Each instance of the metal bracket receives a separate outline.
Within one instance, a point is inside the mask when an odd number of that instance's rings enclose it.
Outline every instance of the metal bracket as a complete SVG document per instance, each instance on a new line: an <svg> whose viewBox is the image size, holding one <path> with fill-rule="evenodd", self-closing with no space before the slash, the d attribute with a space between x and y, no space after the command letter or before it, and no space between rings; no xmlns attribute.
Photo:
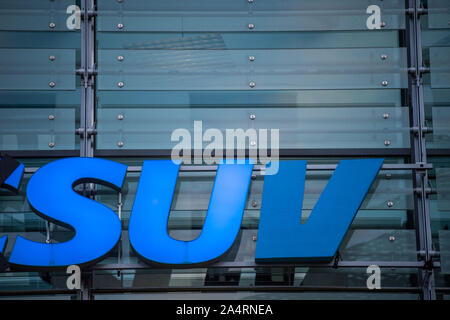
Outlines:
<svg viewBox="0 0 450 320"><path fill-rule="evenodd" d="M87 15L88 19L89 19L93 18L97 16L97 11L95 10L87 10ZM86 12L82 10L81 12L80 10L80 15L81 19L85 20Z"/></svg>
<svg viewBox="0 0 450 320"><path fill-rule="evenodd" d="M437 193L435 189L431 188L424 188L424 189L426 196L433 194L436 194ZM417 195L421 195L422 193L422 189L420 188L416 188L415 187L414 192Z"/></svg>
<svg viewBox="0 0 450 320"><path fill-rule="evenodd" d="M94 69L88 69L87 71L84 69L77 69L76 72L77 75L84 75L85 77L88 76L86 77L94 76L98 74L98 71Z"/></svg>
<svg viewBox="0 0 450 320"><path fill-rule="evenodd" d="M417 15L419 16L423 15L428 14L428 9L422 8L418 8L417 11ZM414 16L415 12L415 9L413 8L407 8L406 10L406 14L411 15L409 16Z"/></svg>
<svg viewBox="0 0 450 320"><path fill-rule="evenodd" d="M422 127L421 129L422 135L430 133L433 133L433 128L429 127ZM411 133L418 135L420 130L419 131L419 127L411 127L410 130Z"/></svg>
<svg viewBox="0 0 450 320"><path fill-rule="evenodd" d="M341 260L341 256L339 251L338 250L335 256L333 264L333 268L336 269L338 268L339 261Z"/></svg>
<svg viewBox="0 0 450 320"><path fill-rule="evenodd" d="M422 75L428 73L430 73L430 68L428 67L420 67L419 70L419 74ZM408 73L412 74L416 74L417 73L417 69L414 67L409 67L408 69Z"/></svg>
<svg viewBox="0 0 450 320"><path fill-rule="evenodd" d="M97 134L98 132L96 128L86 128L88 129L83 128L79 128L75 130L75 132L76 134L83 138L86 133L87 137L90 137Z"/></svg>

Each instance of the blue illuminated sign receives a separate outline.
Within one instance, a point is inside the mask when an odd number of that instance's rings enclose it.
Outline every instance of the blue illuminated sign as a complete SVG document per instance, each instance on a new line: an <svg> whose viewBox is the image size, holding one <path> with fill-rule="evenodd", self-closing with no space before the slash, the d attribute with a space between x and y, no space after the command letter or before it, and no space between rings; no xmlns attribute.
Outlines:
<svg viewBox="0 0 450 320"><path fill-rule="evenodd" d="M327 261L332 259L383 163L382 159L344 160L339 163L325 189L305 224L300 223L306 171L306 161L280 161L278 174L265 177L255 258L257 263L293 261L306 261L310 262ZM127 166L108 160L92 158L69 158L55 161L42 167L31 177L27 187L27 198L33 210L44 219L74 230L76 235L70 240L60 243L40 243L18 236L8 262L17 267L56 268L75 264L82 265L95 262L107 255L119 241L121 233L121 222L115 213L105 206L74 191L74 186L83 183L93 183L102 184L120 190L126 174ZM228 163L219 165L207 213L201 234L197 239L190 241L175 240L168 235L167 224L180 166L169 160L149 160L144 163L129 224L130 245L142 259L150 262L170 265L191 266L217 260L230 249L239 231L241 223L253 168L253 164L249 162L244 164ZM15 170L11 179L4 181L17 189L23 170L21 166ZM0 237L0 254L5 248L7 237Z"/></svg>

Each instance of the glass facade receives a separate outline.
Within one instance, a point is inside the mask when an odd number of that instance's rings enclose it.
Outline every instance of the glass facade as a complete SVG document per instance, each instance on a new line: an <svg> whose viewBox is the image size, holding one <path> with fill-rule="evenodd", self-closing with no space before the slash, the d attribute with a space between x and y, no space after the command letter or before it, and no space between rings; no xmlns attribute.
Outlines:
<svg viewBox="0 0 450 320"><path fill-rule="evenodd" d="M122 222L122 237L116 248L103 261L82 270L82 290L67 290L65 271L8 270L0 274L0 298L81 299L448 299L450 294L450 0L283 0L188 0L1 0L0 7L0 149L26 165L26 171L18 193L0 188L0 236L8 235L9 242L3 255L9 257L17 234L39 242L61 243L74 237L74 231L44 220L32 211L26 199L27 180L41 166L56 159L73 156L106 158L129 165L122 193L99 185L77 185L84 194L116 211ZM216 128L225 135L225 129L279 129L280 160L309 160L301 218L305 223L340 159L385 158L384 164L347 233L334 262L318 264L301 263L258 265L254 259L264 179L256 170L250 186L240 232L229 253L213 264L187 269L157 267L143 263L129 245L128 224L144 159L170 159L174 144L170 137L178 127L194 132L194 121L202 121L203 130ZM216 174L214 167L202 166L181 169L167 226L170 237L188 242L201 234ZM366 285L368 265L381 267L381 289L369 290ZM251 149L251 141L246 141L246 150Z"/></svg>

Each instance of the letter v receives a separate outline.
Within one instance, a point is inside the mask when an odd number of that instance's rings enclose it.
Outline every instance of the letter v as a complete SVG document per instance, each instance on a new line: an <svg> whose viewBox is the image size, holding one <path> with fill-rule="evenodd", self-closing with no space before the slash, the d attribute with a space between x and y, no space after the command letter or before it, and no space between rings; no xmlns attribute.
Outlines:
<svg viewBox="0 0 450 320"><path fill-rule="evenodd" d="M306 161L280 161L280 167L277 175L265 176L263 195L255 257L255 261L260 263L277 261L296 262L312 262L329 261L333 258L376 176L382 165L384 159L365 159L363 160L344 160L340 162L315 206L305 224L300 223L303 199L306 170Z"/></svg>

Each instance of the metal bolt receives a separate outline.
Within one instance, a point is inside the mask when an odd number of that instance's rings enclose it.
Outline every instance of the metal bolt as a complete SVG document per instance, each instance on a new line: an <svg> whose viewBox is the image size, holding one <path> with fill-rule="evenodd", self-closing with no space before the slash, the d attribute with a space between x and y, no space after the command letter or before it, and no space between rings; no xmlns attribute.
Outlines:
<svg viewBox="0 0 450 320"><path fill-rule="evenodd" d="M252 180L256 180L257 177L256 174L252 174L251 177Z"/></svg>
<svg viewBox="0 0 450 320"><path fill-rule="evenodd" d="M252 120L255 120L256 116L257 115L251 114L249 118Z"/></svg>
<svg viewBox="0 0 450 320"><path fill-rule="evenodd" d="M57 25L53 22L52 21L49 25L50 28L55 28L56 26Z"/></svg>
<svg viewBox="0 0 450 320"><path fill-rule="evenodd" d="M382 80L382 84L381 82L382 86L388 86L388 81L384 80L383 82Z"/></svg>
<svg viewBox="0 0 450 320"><path fill-rule="evenodd" d="M387 204L388 207L393 207L394 205L395 204L391 201L388 201Z"/></svg>
<svg viewBox="0 0 450 320"><path fill-rule="evenodd" d="M253 235L252 238L253 241L256 241L257 240L257 236L255 235Z"/></svg>
<svg viewBox="0 0 450 320"><path fill-rule="evenodd" d="M124 88L124 82L120 81L122 82L118 82L118 87L122 88L123 86Z"/></svg>
<svg viewBox="0 0 450 320"><path fill-rule="evenodd" d="M383 119L388 119L389 118L389 114L388 113L384 113L383 115Z"/></svg>
<svg viewBox="0 0 450 320"><path fill-rule="evenodd" d="M54 148L55 144L54 142L51 142L48 144L50 148Z"/></svg>
<svg viewBox="0 0 450 320"><path fill-rule="evenodd" d="M117 26L118 29L123 29L124 25L121 23L120 22Z"/></svg>
<svg viewBox="0 0 450 320"><path fill-rule="evenodd" d="M250 145L252 146L256 146L256 141L250 141Z"/></svg>
<svg viewBox="0 0 450 320"><path fill-rule="evenodd" d="M248 3L253 3L255 1L253 0L248 0Z"/></svg>
<svg viewBox="0 0 450 320"><path fill-rule="evenodd" d="M253 201L251 205L253 206L251 207L255 207L254 208L258 206L257 202L255 201Z"/></svg>
<svg viewBox="0 0 450 320"><path fill-rule="evenodd" d="M381 57L382 60L385 60L389 57L385 54L382 54Z"/></svg>
<svg viewBox="0 0 450 320"><path fill-rule="evenodd" d="M117 61L123 61L124 59L124 57L120 55L120 57L119 55L117 59L119 60Z"/></svg>
<svg viewBox="0 0 450 320"><path fill-rule="evenodd" d="M120 146L120 148L124 146L124 143L121 141L120 140L117 144L119 148Z"/></svg>
<svg viewBox="0 0 450 320"><path fill-rule="evenodd" d="M54 120L55 118L56 117L52 114L51 113L48 117L49 120Z"/></svg>
<svg viewBox="0 0 450 320"><path fill-rule="evenodd" d="M249 56L249 60L252 61L256 60L255 59L255 57L253 56Z"/></svg>
<svg viewBox="0 0 450 320"><path fill-rule="evenodd" d="M53 61L57 58L53 55L51 55L50 57L49 55L49 60L52 61Z"/></svg>
<svg viewBox="0 0 450 320"><path fill-rule="evenodd" d="M255 82L250 82L249 85L251 88L255 87Z"/></svg>
<svg viewBox="0 0 450 320"><path fill-rule="evenodd" d="M385 146L389 146L391 144L390 140L385 140L384 143Z"/></svg>
<svg viewBox="0 0 450 320"><path fill-rule="evenodd" d="M53 81L49 83L49 85L51 88L55 87L56 83L55 85L55 81L54 83Z"/></svg>
<svg viewBox="0 0 450 320"><path fill-rule="evenodd" d="M385 175L386 179L390 180L392 178L392 174L390 173L388 173Z"/></svg>
<svg viewBox="0 0 450 320"><path fill-rule="evenodd" d="M250 29L254 29L255 25L250 23L249 25L248 23L248 28Z"/></svg>
<svg viewBox="0 0 450 320"><path fill-rule="evenodd" d="M387 26L386 25L386 22L382 21L384 22L381 22L380 26L383 27Z"/></svg>
<svg viewBox="0 0 450 320"><path fill-rule="evenodd" d="M117 117L118 120L123 120L124 119L124 115L123 114L119 114Z"/></svg>
<svg viewBox="0 0 450 320"><path fill-rule="evenodd" d="M393 242L394 240L395 242L395 237L394 236L390 236L389 239L389 241Z"/></svg>

